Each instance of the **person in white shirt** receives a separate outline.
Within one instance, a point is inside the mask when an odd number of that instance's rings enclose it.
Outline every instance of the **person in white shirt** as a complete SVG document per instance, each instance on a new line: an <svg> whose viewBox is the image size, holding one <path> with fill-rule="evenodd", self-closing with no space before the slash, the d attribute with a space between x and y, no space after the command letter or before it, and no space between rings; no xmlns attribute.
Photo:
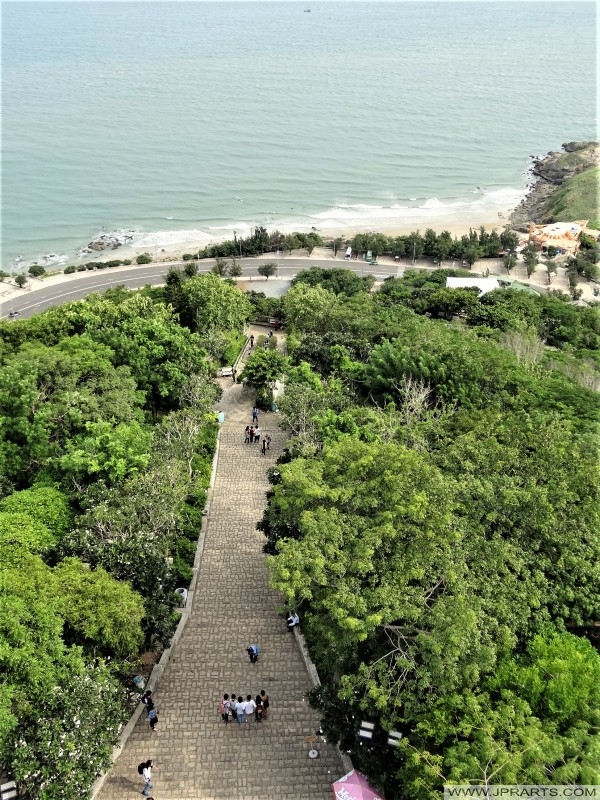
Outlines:
<svg viewBox="0 0 600 800"><path fill-rule="evenodd" d="M142 794L148 797L150 789L154 787L153 786L151 779L152 760L148 760L143 770L142 775L144 782L144 789Z"/></svg>
<svg viewBox="0 0 600 800"><path fill-rule="evenodd" d="M292 631L295 626L299 625L300 620L296 612L288 611L286 615L286 619L288 630Z"/></svg>
<svg viewBox="0 0 600 800"><path fill-rule="evenodd" d="M243 700L242 696L238 696L236 707L237 720L241 724L245 723L245 704Z"/></svg>
<svg viewBox="0 0 600 800"><path fill-rule="evenodd" d="M254 715L255 710L257 706L249 693L244 704L244 712L246 719L251 721Z"/></svg>

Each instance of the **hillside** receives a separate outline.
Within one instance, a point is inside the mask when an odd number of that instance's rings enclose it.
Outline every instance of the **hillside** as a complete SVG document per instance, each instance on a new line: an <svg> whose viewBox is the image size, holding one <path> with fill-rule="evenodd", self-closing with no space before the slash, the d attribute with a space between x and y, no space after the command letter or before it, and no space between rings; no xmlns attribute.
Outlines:
<svg viewBox="0 0 600 800"><path fill-rule="evenodd" d="M569 221L576 219L588 219L591 228L600 228L600 217L598 209L598 182L600 178L600 167L596 166L573 176L565 181L561 187L547 200L543 211L542 222Z"/></svg>
<svg viewBox="0 0 600 800"><path fill-rule="evenodd" d="M544 223L555 221L568 221L578 219L589 219L592 227L600 227L598 207L598 165L600 161L600 145L596 142L572 142L562 145L562 151L552 152L542 158L534 160L533 170L536 180L531 190L511 216L510 221L514 227L525 229L529 222Z"/></svg>

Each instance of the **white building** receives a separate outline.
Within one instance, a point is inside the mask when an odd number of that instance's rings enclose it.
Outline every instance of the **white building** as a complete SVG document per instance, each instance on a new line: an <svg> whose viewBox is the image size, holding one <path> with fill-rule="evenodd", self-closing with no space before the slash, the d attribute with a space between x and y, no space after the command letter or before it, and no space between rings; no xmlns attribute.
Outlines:
<svg viewBox="0 0 600 800"><path fill-rule="evenodd" d="M479 297L493 290L500 288L500 281L498 278L468 277L447 277L446 284L446 288L477 288L479 291Z"/></svg>

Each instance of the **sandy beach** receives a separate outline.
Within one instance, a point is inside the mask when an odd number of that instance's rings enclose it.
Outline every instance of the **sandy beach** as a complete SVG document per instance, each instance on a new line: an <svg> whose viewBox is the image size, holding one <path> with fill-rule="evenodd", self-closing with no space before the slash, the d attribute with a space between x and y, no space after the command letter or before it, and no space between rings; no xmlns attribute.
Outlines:
<svg viewBox="0 0 600 800"><path fill-rule="evenodd" d="M184 253L196 253L209 245L234 238L233 229L218 236L210 236L199 231L180 231L181 237L177 237L177 231L169 231L166 237L159 232L144 235L137 242L90 253L77 260L72 259L68 263L78 263L90 261L107 261L113 259L134 259L142 253L148 253L155 262L180 260ZM451 216L446 222L434 225L432 220L422 221L420 225L413 219L402 224L396 221L390 223L357 225L352 227L326 228L316 227L316 231L326 240L341 237L345 240L351 240L357 233L375 232L393 236L407 235L417 230L422 233L430 226L438 233L445 229L458 238L472 229L478 230L482 226L490 232L493 228L501 231L508 222L509 208L505 216L500 217L498 213L474 216L468 223ZM296 226L292 231L279 229L282 233L301 232L310 232L311 227ZM251 232L237 230L237 236L247 236ZM270 233L275 229L268 228Z"/></svg>

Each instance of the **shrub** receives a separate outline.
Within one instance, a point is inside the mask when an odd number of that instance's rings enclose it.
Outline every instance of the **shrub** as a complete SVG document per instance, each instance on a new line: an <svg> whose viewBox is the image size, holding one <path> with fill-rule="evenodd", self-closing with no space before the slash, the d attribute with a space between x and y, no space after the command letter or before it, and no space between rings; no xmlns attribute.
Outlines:
<svg viewBox="0 0 600 800"><path fill-rule="evenodd" d="M152 258L148 253L145 253L138 255L136 259L136 263L140 265L143 264L147 264L152 262Z"/></svg>
<svg viewBox="0 0 600 800"><path fill-rule="evenodd" d="M131 265L132 263L131 259L125 259L122 261L122 265Z"/></svg>
<svg viewBox="0 0 600 800"><path fill-rule="evenodd" d="M79 264L78 266L77 264L76 271L80 272L85 271L86 271L87 267L85 264Z"/></svg>
<svg viewBox="0 0 600 800"><path fill-rule="evenodd" d="M30 266L28 270L29 274L35 277L39 277L47 273L44 267L40 265L35 264Z"/></svg>
<svg viewBox="0 0 600 800"><path fill-rule="evenodd" d="M70 265L64 268L64 274L71 274L76 272L78 268L74 265Z"/></svg>
<svg viewBox="0 0 600 800"><path fill-rule="evenodd" d="M86 270L91 271L95 269L97 265L93 262L90 262L85 265Z"/></svg>
<svg viewBox="0 0 600 800"><path fill-rule="evenodd" d="M104 269L108 267L108 262L97 262L96 267L98 270Z"/></svg>
<svg viewBox="0 0 600 800"><path fill-rule="evenodd" d="M117 267L123 264L124 262L118 259L114 259L116 260L111 260L105 263L105 266L109 268Z"/></svg>
<svg viewBox="0 0 600 800"><path fill-rule="evenodd" d="M189 253L185 253L184 255L183 253L182 260L184 261L188 261L193 259L194 257L194 255Z"/></svg>
<svg viewBox="0 0 600 800"><path fill-rule="evenodd" d="M274 397L273 390L268 387L262 387L257 390L256 399L256 404L258 408L264 411L271 411L274 401Z"/></svg>

